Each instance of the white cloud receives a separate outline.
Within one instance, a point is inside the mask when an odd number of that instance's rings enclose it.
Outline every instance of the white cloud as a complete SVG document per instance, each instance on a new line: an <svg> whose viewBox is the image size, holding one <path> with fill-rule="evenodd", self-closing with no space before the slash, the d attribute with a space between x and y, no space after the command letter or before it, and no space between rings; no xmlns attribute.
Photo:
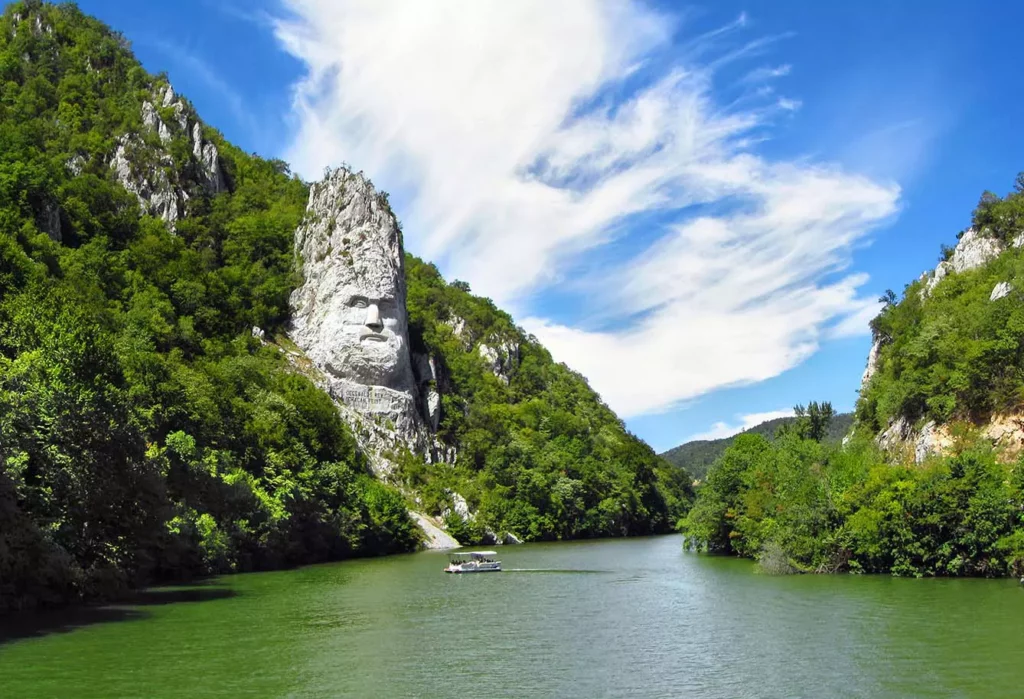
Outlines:
<svg viewBox="0 0 1024 699"><path fill-rule="evenodd" d="M707 431L690 436L682 443L694 441L723 439L734 435L773 419L793 416L793 409L779 410L735 416L739 422L731 424L723 421L717 422Z"/></svg>
<svg viewBox="0 0 1024 699"><path fill-rule="evenodd" d="M743 19L700 38L700 45L677 54L691 57L657 74L652 57L665 49L673 28L667 19L634 2L449 0L431 2L284 0L292 16L275 24L281 43L308 66L308 76L295 90L297 133L288 158L308 178L340 160L355 163L385 187L409 193L402 213L409 247L439 262L448 276L469 281L474 289L521 313L550 285L585 295L585 316L558 323L536 311L522 323L561 359L587 376L613 408L628 416L660 410L714 389L768 379L808 358L825 339L859 324L866 302L857 295L865 277L845 272L852 247L897 209L898 187L858 177L828 164L764 159L755 149L772 123L800 105L793 98L745 100L724 107L713 95L715 67L759 53L777 36L711 52L746 23ZM622 221L652 213L672 223L647 232ZM612 267L593 265L611 243L628 253ZM748 79L761 81L786 75L790 67L780 65Z"/></svg>

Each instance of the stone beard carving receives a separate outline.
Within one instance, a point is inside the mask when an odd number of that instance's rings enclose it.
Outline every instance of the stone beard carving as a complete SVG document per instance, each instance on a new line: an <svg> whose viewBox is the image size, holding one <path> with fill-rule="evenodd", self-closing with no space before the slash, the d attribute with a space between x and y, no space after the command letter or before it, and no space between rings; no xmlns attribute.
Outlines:
<svg viewBox="0 0 1024 699"><path fill-rule="evenodd" d="M333 376L366 385L381 386L402 390L409 389L409 359L404 301L404 294L399 288L381 289L360 283L358 279L342 287L329 299L322 299L330 309L325 316L321 331L324 336L333 340L325 357L324 370ZM402 298L401 306L397 298Z"/></svg>

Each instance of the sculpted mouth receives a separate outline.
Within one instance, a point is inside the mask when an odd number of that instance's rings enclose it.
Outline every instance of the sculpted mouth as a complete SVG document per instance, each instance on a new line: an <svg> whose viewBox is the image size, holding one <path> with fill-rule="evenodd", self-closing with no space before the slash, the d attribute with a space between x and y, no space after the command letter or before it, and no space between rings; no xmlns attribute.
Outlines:
<svg viewBox="0 0 1024 699"><path fill-rule="evenodd" d="M388 338L384 335L379 333L366 333L361 336L360 340L366 340L378 342L386 342Z"/></svg>

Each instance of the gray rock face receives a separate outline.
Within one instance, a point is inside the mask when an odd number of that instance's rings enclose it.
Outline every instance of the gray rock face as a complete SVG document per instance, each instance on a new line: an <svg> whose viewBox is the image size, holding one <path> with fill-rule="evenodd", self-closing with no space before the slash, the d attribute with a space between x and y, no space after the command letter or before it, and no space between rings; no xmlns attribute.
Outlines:
<svg viewBox="0 0 1024 699"><path fill-rule="evenodd" d="M868 385L871 379L876 372L878 367L879 354L881 349L881 339L875 339L869 352L866 368L862 375L861 388L862 393Z"/></svg>
<svg viewBox="0 0 1024 699"><path fill-rule="evenodd" d="M289 336L323 375L328 390L366 448L377 473L384 476L391 469L387 453L404 448L426 455L431 445L420 407L418 388L409 348L404 275L404 254L399 226L386 200L363 175L340 167L311 188L305 219L295 235L295 253L302 263L304 282L291 296L292 320ZM417 363L428 382L434 373L428 358Z"/></svg>
<svg viewBox="0 0 1024 699"><path fill-rule="evenodd" d="M69 174L73 176L77 176L81 174L85 168L86 162L85 158L81 154L77 154L69 158L65 163L65 167Z"/></svg>
<svg viewBox="0 0 1024 699"><path fill-rule="evenodd" d="M423 545L425 548L433 550L442 550L458 548L462 545L455 539L424 514L410 510L409 513L412 518L423 531L425 537Z"/></svg>
<svg viewBox="0 0 1024 699"><path fill-rule="evenodd" d="M990 295L990 301L997 301L1009 295L1013 290L1013 286L1008 282L1003 281L996 284Z"/></svg>
<svg viewBox="0 0 1024 699"><path fill-rule="evenodd" d="M876 437L876 441L880 448L886 451L892 451L906 443L910 438L913 433L913 426L902 416L890 422L886 430L885 430Z"/></svg>
<svg viewBox="0 0 1024 699"><path fill-rule="evenodd" d="M182 206L187 198L186 194L170 182L166 168L173 165L173 161L168 154L162 157L154 167L135 166L145 159L139 154L144 147L139 138L131 134L126 134L119 139L110 165L117 179L125 189L136 196L143 211L162 218L173 231L182 210Z"/></svg>
<svg viewBox="0 0 1024 699"><path fill-rule="evenodd" d="M178 220L187 213L188 189L181 180L180 173L176 173L174 160L167 148L157 151L155 160L142 155L147 147L140 135L126 134L119 139L110 164L119 182L130 192L135 194L143 211L163 219L173 231ZM174 123L179 133L190 140L200 180L197 184L208 193L215 194L226 190L216 145L203 140L201 123L196 120L192 129L188 128L191 111L181 99L176 97L172 86L167 85L159 99L163 108L174 108ZM157 134L163 146L167 146L175 137L175 131L162 119L153 102L145 100L141 108L141 119L145 130Z"/></svg>
<svg viewBox="0 0 1024 699"><path fill-rule="evenodd" d="M935 421L928 421L919 431L914 447L914 452L915 462L919 464L924 462L929 456L941 454L948 445L948 438L944 430L939 429Z"/></svg>
<svg viewBox="0 0 1024 699"><path fill-rule="evenodd" d="M519 361L519 344L513 341L504 341L492 346L482 342L478 347L478 351L481 357L487 364L491 372L500 380L507 385L510 381L511 375Z"/></svg>
<svg viewBox="0 0 1024 699"><path fill-rule="evenodd" d="M48 199L43 204L42 210L39 223L43 231L55 242L62 242L62 236L61 215L60 206L54 201Z"/></svg>
<svg viewBox="0 0 1024 699"><path fill-rule="evenodd" d="M989 262L1003 252L1004 248L1001 242L997 239L985 236L972 227L964 232L954 249L952 257L948 260L940 262L934 271L928 277L926 285L922 291L922 296L927 297L941 280L951 273L959 273L980 267Z"/></svg>
<svg viewBox="0 0 1024 699"><path fill-rule="evenodd" d="M293 325L291 336L315 364L324 368L331 376L364 386L379 386L410 394L414 387L407 328L402 244L398 224L386 202L363 176L339 168L311 188L306 216L295 237L295 251L303 262L304 284L292 293Z"/></svg>
<svg viewBox="0 0 1024 699"><path fill-rule="evenodd" d="M202 125L197 121L193 126L191 137L193 145L193 153L200 166L205 187L213 193L219 193L227 189L219 162L219 152L215 144L203 140Z"/></svg>

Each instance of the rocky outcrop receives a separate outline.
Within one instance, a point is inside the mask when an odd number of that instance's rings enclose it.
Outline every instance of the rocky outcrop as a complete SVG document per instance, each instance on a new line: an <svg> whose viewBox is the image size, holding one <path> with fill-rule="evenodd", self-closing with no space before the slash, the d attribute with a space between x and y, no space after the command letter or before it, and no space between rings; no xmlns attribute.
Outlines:
<svg viewBox="0 0 1024 699"><path fill-rule="evenodd" d="M1000 282L995 285L990 295L990 301L996 301L1006 297L1013 291L1013 287L1009 282Z"/></svg>
<svg viewBox="0 0 1024 699"><path fill-rule="evenodd" d="M180 217L186 215L190 192L197 188L209 194L215 194L227 190L216 145L203 139L202 125L185 102L176 96L172 87L168 84L158 95L163 109L173 109L174 117L171 124L164 121L153 101L145 100L141 108L142 134L128 133L118 139L110 165L118 182L136 196L143 211L162 219L173 232ZM190 169L196 172L193 182L177 167L168 147L177 136L188 139L195 162ZM160 141L161 147L153 147L146 143L145 133L155 133ZM83 164L69 162L69 171L73 167L79 171ZM189 129L190 119L194 126Z"/></svg>
<svg viewBox="0 0 1024 699"><path fill-rule="evenodd" d="M416 523L424 533L424 540L423 544L425 549L442 550L458 548L462 545L454 538L442 529L434 520L423 514L415 511L410 510L409 515Z"/></svg>
<svg viewBox="0 0 1024 699"><path fill-rule="evenodd" d="M494 346L482 342L478 347L478 353L485 362L491 372L500 380L507 385L514 370L519 364L519 346L517 342L509 340L510 341L496 341Z"/></svg>
<svg viewBox="0 0 1024 699"><path fill-rule="evenodd" d="M862 375L860 391L863 392L867 387L878 368L879 357L882 345L881 339L877 338L873 342L868 357L866 367Z"/></svg>
<svg viewBox="0 0 1024 699"><path fill-rule="evenodd" d="M430 460L442 458L427 426L436 426L440 413L440 397L431 391L435 370L430 357L418 358L415 372L409 346L404 269L404 253L399 225L386 200L363 175L340 167L312 186L305 218L295 236L295 253L302 266L303 282L291 295L292 323L289 336L322 375L326 390L333 397L371 459L375 472L384 477L392 470L392 456L405 448ZM428 391L421 401L420 386Z"/></svg>
<svg viewBox="0 0 1024 699"><path fill-rule="evenodd" d="M929 456L945 454L953 444L953 440L949 430L937 425L935 421L929 421L919 429L914 447L914 459L916 463L923 463Z"/></svg>
<svg viewBox="0 0 1024 699"><path fill-rule="evenodd" d="M912 456L914 463L922 463L930 457L947 455L953 452L957 444L957 438L952 424L938 424L934 421L929 421L916 430L905 418L898 418L890 423L889 427L876 438L876 442L892 459L909 461ZM993 416L983 424L974 426L966 424L961 426L962 436L969 436L967 444L976 436L990 443L1002 460L1009 462L1017 460L1024 451L1024 414L1013 413Z"/></svg>
<svg viewBox="0 0 1024 699"><path fill-rule="evenodd" d="M980 267L994 259L1004 250L1004 246L998 239L988 236L972 227L962 234L950 258L939 263L933 272L925 275L925 285L921 292L923 297L930 295L936 285L950 273L959 273Z"/></svg>
<svg viewBox="0 0 1024 699"><path fill-rule="evenodd" d="M890 422L886 429L879 434L876 438L876 442L881 449L887 452L892 453L906 446L914 433L913 426L905 417L898 417Z"/></svg>
<svg viewBox="0 0 1024 699"><path fill-rule="evenodd" d="M61 214L61 210L59 204L54 200L47 198L43 202L38 219L38 223L42 231L46 233L54 242L62 242L63 237L62 233Z"/></svg>
<svg viewBox="0 0 1024 699"><path fill-rule="evenodd" d="M422 354L414 355L414 372L421 401L421 413L430 427L431 432L436 432L440 423L441 411L441 401L440 394L437 389L437 371L435 361L432 357Z"/></svg>

